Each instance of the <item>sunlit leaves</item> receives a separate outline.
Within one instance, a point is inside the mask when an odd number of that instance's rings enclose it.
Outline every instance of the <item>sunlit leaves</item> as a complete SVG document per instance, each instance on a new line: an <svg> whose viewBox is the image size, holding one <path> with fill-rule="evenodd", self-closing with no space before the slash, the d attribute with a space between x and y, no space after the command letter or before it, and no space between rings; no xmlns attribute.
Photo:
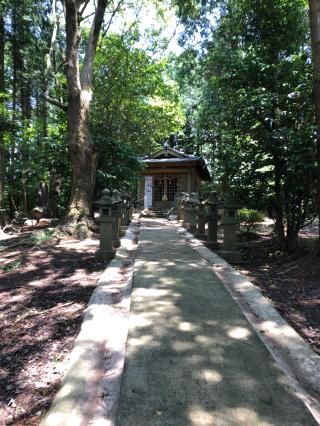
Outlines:
<svg viewBox="0 0 320 426"><path fill-rule="evenodd" d="M154 150L156 146L182 127L184 118L180 104L177 84L170 79L167 73L167 60L158 60L154 58L147 52L136 46L136 34L133 38L130 32L122 35L110 35L103 39L97 52L94 75L94 100L91 118L94 141L99 148L101 155L98 176L98 184L115 184L114 179L129 184L134 177L134 172L138 170L139 164L136 159L138 155L142 156Z"/></svg>
<svg viewBox="0 0 320 426"><path fill-rule="evenodd" d="M276 206L288 223L299 226L312 207L315 172L313 151L314 143L311 66L308 33L307 10L302 0L286 0L282 1L268 0L226 0L219 2L219 12L215 27L202 41L206 49L202 55L191 55L188 50L189 63L182 60L182 69L176 74L183 89L191 84L200 88L199 102L191 114L194 126L199 134L200 130L211 132L213 137L210 142L215 180L222 183L222 187L236 189L244 202L253 207L264 208L269 205ZM204 6L195 1L191 3L199 11ZM190 80L193 69L196 73ZM189 16L194 16L194 10Z"/></svg>

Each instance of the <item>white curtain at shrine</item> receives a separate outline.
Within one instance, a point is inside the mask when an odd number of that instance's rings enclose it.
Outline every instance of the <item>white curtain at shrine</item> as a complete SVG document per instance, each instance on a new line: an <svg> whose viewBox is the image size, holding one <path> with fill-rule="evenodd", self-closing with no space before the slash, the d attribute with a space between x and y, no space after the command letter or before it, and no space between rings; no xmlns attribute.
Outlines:
<svg viewBox="0 0 320 426"><path fill-rule="evenodd" d="M153 193L153 177L151 176L145 176L145 181L144 200L144 207L145 209L151 207L152 207Z"/></svg>

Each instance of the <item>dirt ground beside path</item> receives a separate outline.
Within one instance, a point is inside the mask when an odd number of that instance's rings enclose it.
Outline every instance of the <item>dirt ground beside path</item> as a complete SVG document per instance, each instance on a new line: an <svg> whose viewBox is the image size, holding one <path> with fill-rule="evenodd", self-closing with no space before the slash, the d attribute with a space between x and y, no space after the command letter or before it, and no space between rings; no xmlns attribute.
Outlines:
<svg viewBox="0 0 320 426"><path fill-rule="evenodd" d="M82 241L53 238L43 244L26 247L19 243L28 233L11 241L7 240L0 245L14 242L11 248L1 247L0 256L0 292L1 298L0 319L0 425L9 425L22 426L37 425L41 416L50 406L66 369L70 352L81 325L84 310L101 274L105 267L93 256L98 244L98 239L89 239Z"/></svg>
<svg viewBox="0 0 320 426"><path fill-rule="evenodd" d="M277 244L276 240L269 234L257 234L257 239L249 242L242 250L243 258L247 263L236 267L240 272L245 275L271 300L278 311L312 347L320 355L320 264L319 257L310 258L309 247L316 237L315 232L302 231L300 241L300 248L293 253L282 253Z"/></svg>

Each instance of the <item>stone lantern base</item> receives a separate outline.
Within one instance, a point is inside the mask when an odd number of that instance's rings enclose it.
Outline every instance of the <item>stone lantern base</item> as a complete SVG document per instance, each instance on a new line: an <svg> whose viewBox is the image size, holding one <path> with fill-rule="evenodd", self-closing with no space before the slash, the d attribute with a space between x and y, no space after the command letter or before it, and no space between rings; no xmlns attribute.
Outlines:
<svg viewBox="0 0 320 426"><path fill-rule="evenodd" d="M105 261L113 259L115 257L116 251L114 250L105 250L99 249L95 252L95 256L100 260Z"/></svg>
<svg viewBox="0 0 320 426"><path fill-rule="evenodd" d="M207 247L212 250L215 250L220 248L222 244L217 241L208 241L206 242L205 243L206 247Z"/></svg>
<svg viewBox="0 0 320 426"><path fill-rule="evenodd" d="M231 263L244 263L241 253L238 251L233 251L225 250L221 249L223 250L216 250L215 253L217 254L228 262Z"/></svg>
<svg viewBox="0 0 320 426"><path fill-rule="evenodd" d="M120 237L123 237L124 236L126 231L128 227L129 226L123 225L122 225L120 229Z"/></svg>
<svg viewBox="0 0 320 426"><path fill-rule="evenodd" d="M195 237L202 240L207 240L207 234L205 233L197 233L196 232Z"/></svg>

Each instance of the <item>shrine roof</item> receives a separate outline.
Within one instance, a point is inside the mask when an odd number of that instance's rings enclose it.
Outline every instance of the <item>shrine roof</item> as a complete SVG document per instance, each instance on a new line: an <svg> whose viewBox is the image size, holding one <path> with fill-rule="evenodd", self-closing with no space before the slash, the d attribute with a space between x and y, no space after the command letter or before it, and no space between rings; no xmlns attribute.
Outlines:
<svg viewBox="0 0 320 426"><path fill-rule="evenodd" d="M142 158L141 161L146 162L144 161L163 159L167 160L172 159L187 159L196 160L201 158L193 155L186 154L183 152L170 147L166 144L165 144L163 148L160 150L149 156L145 157Z"/></svg>
<svg viewBox="0 0 320 426"><path fill-rule="evenodd" d="M163 148L150 156L144 157L139 159L139 161L147 166L155 165L175 164L194 163L194 165L198 170L201 179L206 180L212 180L206 164L203 158L199 156L190 155L169 147L165 144Z"/></svg>
<svg viewBox="0 0 320 426"><path fill-rule="evenodd" d="M141 162L146 163L185 163L196 162L201 159L199 158L201 157L195 157L193 158L154 158L156 159L150 158L144 158L140 159Z"/></svg>

